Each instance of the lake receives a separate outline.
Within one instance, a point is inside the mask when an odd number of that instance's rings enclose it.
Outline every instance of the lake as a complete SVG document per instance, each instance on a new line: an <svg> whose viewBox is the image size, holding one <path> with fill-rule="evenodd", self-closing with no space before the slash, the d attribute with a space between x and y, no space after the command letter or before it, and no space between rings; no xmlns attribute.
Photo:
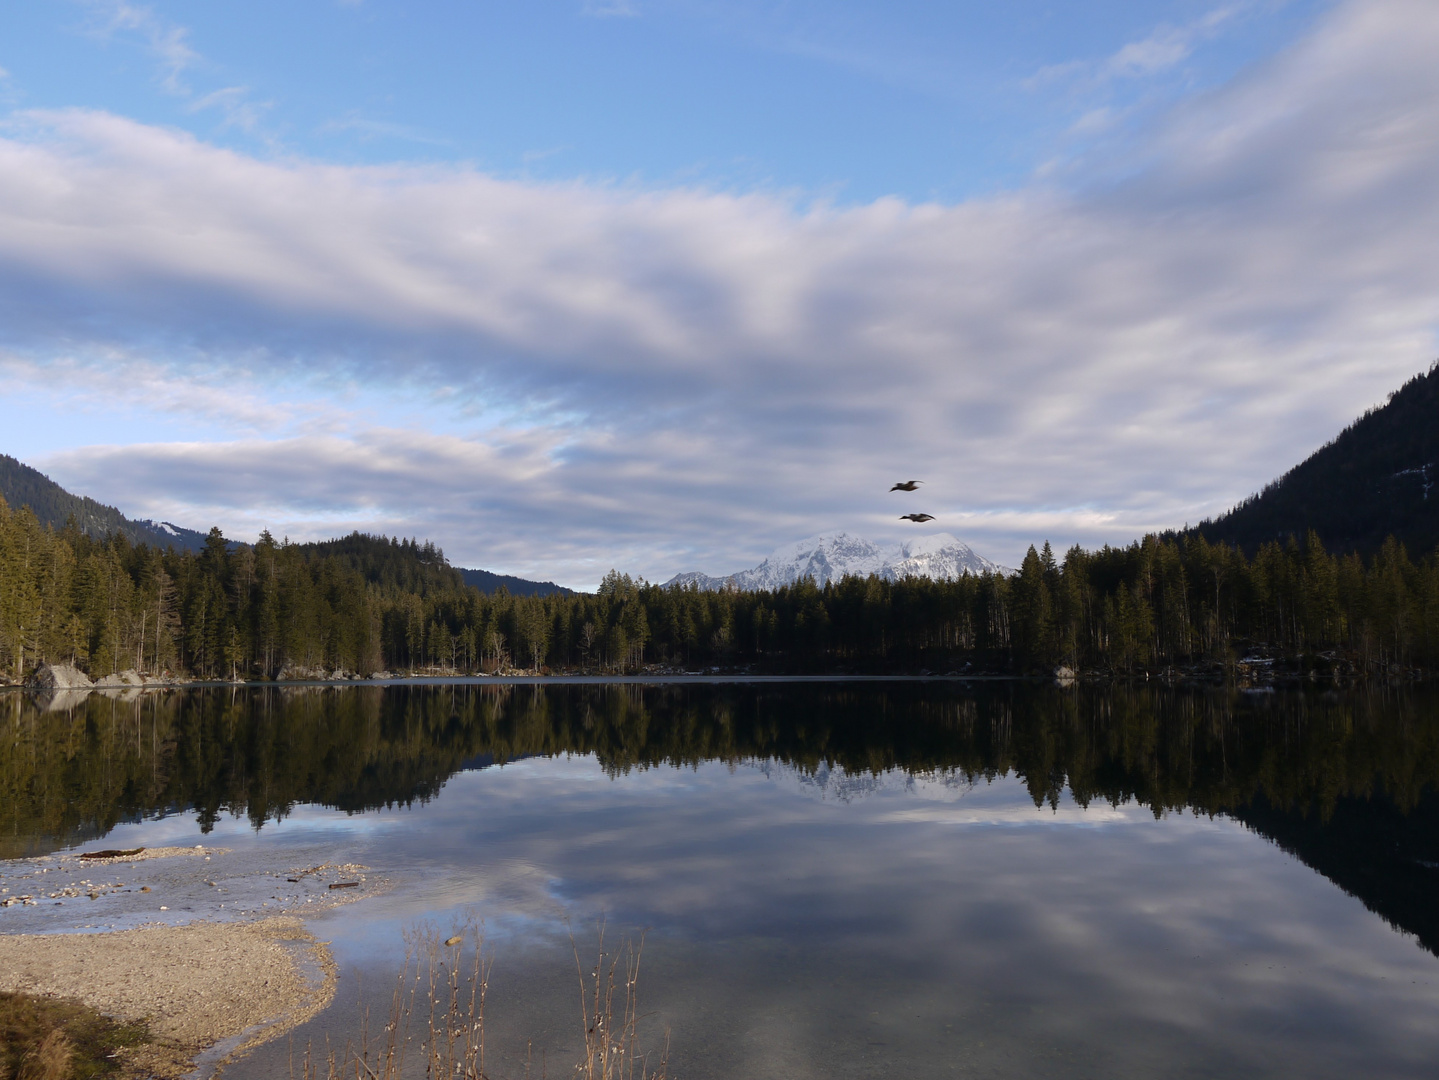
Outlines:
<svg viewBox="0 0 1439 1080"><path fill-rule="evenodd" d="M211 688L50 701L15 692L0 698L0 856L10 861L81 846L221 845L249 865L361 864L379 886L356 903L317 912L309 922L342 967L335 1004L295 1033L294 1047L355 1038L365 1002L383 1012L412 930L481 921L494 965L487 1022L491 1075L569 1074L582 1039L572 938L590 955L601 919L609 942L643 936L642 1042L669 1046L670 1074L682 1077L1429 1077L1439 1056L1439 694L1423 688L1233 690L932 681L503 684L478 680L348 687ZM166 911L106 905L0 909L0 933L90 929L164 919L247 918L287 902L254 892L172 897ZM291 1044L279 1041L226 1069L227 1078L288 1076Z"/></svg>

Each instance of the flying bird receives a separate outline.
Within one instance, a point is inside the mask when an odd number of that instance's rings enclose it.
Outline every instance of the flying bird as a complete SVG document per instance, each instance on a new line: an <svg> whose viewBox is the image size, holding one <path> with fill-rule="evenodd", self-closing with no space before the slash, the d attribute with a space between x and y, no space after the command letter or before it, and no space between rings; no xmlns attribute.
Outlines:
<svg viewBox="0 0 1439 1080"><path fill-rule="evenodd" d="M935 520L934 516L926 513L915 513L900 516L900 520L908 520L919 523Z"/></svg>
<svg viewBox="0 0 1439 1080"><path fill-rule="evenodd" d="M915 491L922 481L913 480L909 480L904 482L899 482L893 485L890 491L900 490L905 491Z"/></svg>

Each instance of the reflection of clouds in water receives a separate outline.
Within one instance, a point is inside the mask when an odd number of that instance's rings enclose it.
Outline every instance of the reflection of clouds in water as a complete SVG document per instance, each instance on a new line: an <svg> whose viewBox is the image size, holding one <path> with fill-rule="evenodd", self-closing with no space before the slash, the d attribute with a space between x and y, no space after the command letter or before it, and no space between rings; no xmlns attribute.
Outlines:
<svg viewBox="0 0 1439 1080"><path fill-rule="evenodd" d="M892 811L879 819L892 824L921 823L956 825L1043 825L1096 826L1153 821L1153 815L1141 807L1112 807L1104 805L1087 809L1073 805L1038 810L1031 805L1027 807L979 808L923 807Z"/></svg>
<svg viewBox="0 0 1439 1080"><path fill-rule="evenodd" d="M1016 933L1004 941L1007 963L1050 973L1069 972L1068 984L1084 991L1063 1003L1071 1023L1090 1015L1099 1030L1109 1009L1124 1015L1137 1049L1158 1055L1176 1039L1204 1040L1222 1068L1292 1056L1291 1075L1392 1075L1378 1062L1411 1053L1417 1046L1384 1045L1384 1040L1414 1037L1439 1000L1435 963L1322 878L1231 826L1191 829L1181 846L1160 835L1145 838L1137 849L1105 843L1098 834L1074 834L1071 851L1049 851L1044 880L993 864L977 866L992 903L1002 894ZM995 956L992 971L1003 980L1002 962ZM1432 1030L1421 1039L1433 1050Z"/></svg>
<svg viewBox="0 0 1439 1080"><path fill-rule="evenodd" d="M296 840L309 844L328 835L361 841L367 835L403 827L404 807L353 815L321 806L306 804L297 807L280 818L268 817L258 831L247 815L237 812L216 819L210 831L202 833L195 810L188 809L138 821L120 823L106 835L106 846L115 847L210 844L224 840L225 844L276 843Z"/></svg>
<svg viewBox="0 0 1439 1080"><path fill-rule="evenodd" d="M865 973L864 998L881 1017L847 1016L844 1021L920 1051L942 1021L980 1016L991 1041L1024 1059L1036 1040L1087 1048L1102 1069L1123 1074L1142 1062L1182 1059L1219 1069L1251 1067L1286 1054L1312 1075L1342 1075L1435 1043L1420 1027L1438 1001L1435 963L1317 875L1251 833L1225 820L1176 815L1157 821L1145 807L1036 809L1024 784L1010 777L975 789L960 804L931 802L899 780L851 801L824 800L801 784L774 783L762 770L705 768L665 778L642 772L617 780L616 806L541 861L560 870L566 903L573 912L607 911L625 925L657 925L678 951L712 962L716 948L728 956L714 986L676 976L674 1019L725 1012L750 1041L735 1051L738 1076L761 1060L785 1061L801 1046L818 1062L839 1036L816 1012L851 1007L826 996L845 971ZM684 785L685 799L630 818L619 808ZM1034 828L952 830L959 823L1030 823ZM1041 827L1043 825L1124 822L1122 830ZM611 856L622 847L632 859L617 864Z"/></svg>
<svg viewBox="0 0 1439 1080"><path fill-rule="evenodd" d="M486 860L475 865L453 865L444 868L442 872L425 874L412 881L403 900L403 907L427 911L471 908L492 916L520 916L539 919L544 923L565 917L566 908L553 894L555 878L552 872L524 858L506 857L492 861Z"/></svg>
<svg viewBox="0 0 1439 1080"><path fill-rule="evenodd" d="M349 908L326 921L324 935L354 941L350 956L398 938L399 929L427 917L442 925L466 909L481 914L506 942L507 965L554 953L567 919L581 932L602 912L616 931L651 926L648 991L688 1062L684 1075L829 1076L858 1061L904 1062L910 1075L939 1074L957 1063L1012 1075L1151 1075L1180 1060L1198 1072L1307 1075L1418 1075L1439 1050L1431 1019L1439 1005L1439 963L1301 863L1229 819L1176 814L1158 820L1143 806L1036 807L1024 782L1011 776L972 786L948 776L823 777L758 764L639 769L609 777L592 756L532 759L454 776L431 803L353 817L308 806L253 839L255 845L342 834L357 858L405 882L394 894ZM126 828L170 830L194 823L170 819Z"/></svg>

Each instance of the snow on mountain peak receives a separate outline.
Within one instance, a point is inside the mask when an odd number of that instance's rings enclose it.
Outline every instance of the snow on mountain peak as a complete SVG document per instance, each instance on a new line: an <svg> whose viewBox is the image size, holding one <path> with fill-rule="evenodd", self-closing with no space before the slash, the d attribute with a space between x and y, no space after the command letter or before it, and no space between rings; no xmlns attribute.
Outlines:
<svg viewBox="0 0 1439 1080"><path fill-rule="evenodd" d="M666 585L696 585L704 590L732 587L747 591L777 589L809 576L819 587L848 575L866 577L873 574L890 581L912 576L952 581L966 573L1003 572L1007 570L975 553L969 546L948 533L928 534L886 546L842 532L810 537L779 547L757 567L724 577L714 577L693 571L677 575Z"/></svg>

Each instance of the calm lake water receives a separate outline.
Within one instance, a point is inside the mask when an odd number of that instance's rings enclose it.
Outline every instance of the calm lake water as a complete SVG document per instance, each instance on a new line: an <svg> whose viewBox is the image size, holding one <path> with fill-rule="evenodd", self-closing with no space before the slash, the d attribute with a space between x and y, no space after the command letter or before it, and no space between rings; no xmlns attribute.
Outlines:
<svg viewBox="0 0 1439 1080"><path fill-rule="evenodd" d="M488 1027L493 1075L520 1076L527 1047L554 1077L568 1075L581 1041L571 935L588 948L603 917L611 939L646 931L641 994L650 1046L669 1036L671 1073L680 1077L1434 1077L1439 1061L1439 696L1430 690L1282 690L1272 693L925 682L704 685L403 685L345 688L210 689L46 704L16 692L0 699L0 855L10 860L77 846L223 845L253 863L363 862L389 889L310 920L343 969L336 1004L296 1033L295 1046L354 1038L363 1000L383 1012L409 929L481 918L495 965ZM288 1075L290 1046L279 1042L225 1071L232 1078ZM0 932L64 927L25 923L0 910Z"/></svg>

